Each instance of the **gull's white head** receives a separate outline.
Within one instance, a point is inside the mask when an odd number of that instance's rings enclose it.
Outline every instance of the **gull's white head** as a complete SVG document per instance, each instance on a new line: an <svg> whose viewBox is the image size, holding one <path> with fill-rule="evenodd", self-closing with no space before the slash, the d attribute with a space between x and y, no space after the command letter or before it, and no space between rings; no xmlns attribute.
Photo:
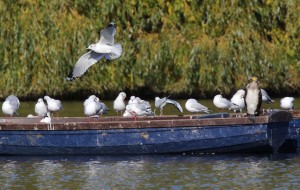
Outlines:
<svg viewBox="0 0 300 190"><path fill-rule="evenodd" d="M122 97L123 101L126 97L126 93L124 92L122 92L118 95L121 97Z"/></svg>
<svg viewBox="0 0 300 190"><path fill-rule="evenodd" d="M89 45L87 49L92 50L96 47L96 44L93 44Z"/></svg>
<svg viewBox="0 0 300 190"><path fill-rule="evenodd" d="M242 97L246 96L245 95L245 90L241 89L240 89L235 93L241 96Z"/></svg>
<svg viewBox="0 0 300 190"><path fill-rule="evenodd" d="M213 98L217 100L222 99L222 95L220 94L217 95Z"/></svg>
<svg viewBox="0 0 300 190"><path fill-rule="evenodd" d="M38 101L38 103L40 103L44 102L42 98L39 98Z"/></svg>

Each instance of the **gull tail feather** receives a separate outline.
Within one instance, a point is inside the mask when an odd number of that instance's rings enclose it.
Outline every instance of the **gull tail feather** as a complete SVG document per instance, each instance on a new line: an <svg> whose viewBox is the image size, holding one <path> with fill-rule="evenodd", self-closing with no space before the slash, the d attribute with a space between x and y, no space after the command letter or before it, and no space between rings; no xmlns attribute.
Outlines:
<svg viewBox="0 0 300 190"><path fill-rule="evenodd" d="M205 109L201 110L206 113L210 113L211 110Z"/></svg>
<svg viewBox="0 0 300 190"><path fill-rule="evenodd" d="M274 100L270 99L269 99L264 103L270 104L274 102Z"/></svg>

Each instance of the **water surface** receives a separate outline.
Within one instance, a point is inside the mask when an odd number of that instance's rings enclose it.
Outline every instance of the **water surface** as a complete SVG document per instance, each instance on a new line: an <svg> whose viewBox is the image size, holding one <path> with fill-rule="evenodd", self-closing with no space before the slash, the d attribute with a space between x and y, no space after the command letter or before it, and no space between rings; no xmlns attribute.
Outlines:
<svg viewBox="0 0 300 190"><path fill-rule="evenodd" d="M300 184L300 157L297 155L281 155L274 157L274 155L235 155L167 155L145 156L96 156L92 157L86 156L54 157L0 157L0 181L1 189L175 189L173 190L182 189L298 189Z"/></svg>

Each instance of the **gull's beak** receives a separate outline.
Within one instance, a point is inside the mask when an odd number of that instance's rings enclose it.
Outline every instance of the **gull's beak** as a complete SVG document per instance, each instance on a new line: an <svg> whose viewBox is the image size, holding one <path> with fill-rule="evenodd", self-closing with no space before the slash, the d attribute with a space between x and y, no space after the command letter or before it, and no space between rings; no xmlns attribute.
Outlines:
<svg viewBox="0 0 300 190"><path fill-rule="evenodd" d="M258 78L254 76L255 77L250 77L250 81L258 81Z"/></svg>

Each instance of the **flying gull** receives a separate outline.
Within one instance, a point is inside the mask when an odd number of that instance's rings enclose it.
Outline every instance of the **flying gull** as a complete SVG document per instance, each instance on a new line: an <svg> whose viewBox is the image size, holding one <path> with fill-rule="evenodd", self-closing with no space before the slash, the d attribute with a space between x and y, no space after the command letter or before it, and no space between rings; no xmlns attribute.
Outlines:
<svg viewBox="0 0 300 190"><path fill-rule="evenodd" d="M112 21L107 27L101 30L100 34L100 38L99 42L95 44L91 44L87 49L89 49L89 51L85 54L79 58L79 59L66 79L70 81L71 81L83 75L88 69L90 67L104 57L108 60L112 60L116 59L120 57L122 53L122 47L120 43L114 43L114 36L116 32L116 24Z"/></svg>

